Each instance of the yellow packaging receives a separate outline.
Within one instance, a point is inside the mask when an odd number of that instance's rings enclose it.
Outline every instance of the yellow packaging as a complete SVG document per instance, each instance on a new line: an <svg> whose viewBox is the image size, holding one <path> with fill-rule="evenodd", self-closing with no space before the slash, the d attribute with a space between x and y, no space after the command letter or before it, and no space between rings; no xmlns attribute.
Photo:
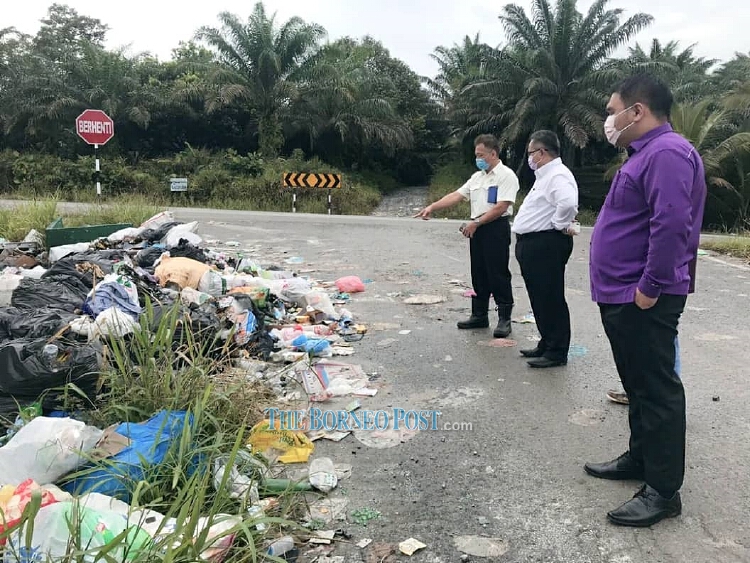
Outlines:
<svg viewBox="0 0 750 563"><path fill-rule="evenodd" d="M272 449L283 453L277 460L283 463L306 463L313 452L315 446L303 432L284 429L281 428L281 421L276 420L273 429L269 420L262 420L251 429L249 440L253 453L265 453Z"/></svg>

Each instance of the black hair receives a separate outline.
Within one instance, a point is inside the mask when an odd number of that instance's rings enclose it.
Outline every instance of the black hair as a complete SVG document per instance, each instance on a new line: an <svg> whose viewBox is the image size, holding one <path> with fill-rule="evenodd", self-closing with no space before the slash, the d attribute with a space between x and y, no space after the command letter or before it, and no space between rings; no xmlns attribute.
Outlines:
<svg viewBox="0 0 750 563"><path fill-rule="evenodd" d="M530 142L534 142L540 144L551 156L558 157L560 154L560 142L556 133L549 130L540 130L533 133L530 138Z"/></svg>
<svg viewBox="0 0 750 563"><path fill-rule="evenodd" d="M499 143L497 139L494 135L488 134L483 134L476 137L474 141L474 146L476 147L481 144L491 151L494 150L499 158L500 152L500 148Z"/></svg>
<svg viewBox="0 0 750 563"><path fill-rule="evenodd" d="M631 106L636 103L641 103L647 106L656 117L669 120L674 99L669 87L663 82L657 78L649 74L644 73L632 76L622 81L616 88L614 92L618 94L622 99L626 107Z"/></svg>

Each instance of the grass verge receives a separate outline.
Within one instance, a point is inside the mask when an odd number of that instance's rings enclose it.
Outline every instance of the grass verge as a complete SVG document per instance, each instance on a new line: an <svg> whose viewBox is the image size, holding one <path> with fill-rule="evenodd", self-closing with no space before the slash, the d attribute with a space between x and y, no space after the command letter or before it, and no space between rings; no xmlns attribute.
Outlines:
<svg viewBox="0 0 750 563"><path fill-rule="evenodd" d="M743 236L729 237L717 240L708 241L701 243L701 248L719 253L744 259L750 260L750 236L744 234Z"/></svg>
<svg viewBox="0 0 750 563"><path fill-rule="evenodd" d="M76 227L86 225L129 223L137 226L150 217L159 212L160 207L142 197L136 196L118 198L106 204L98 204L88 208L84 211L61 211L58 198L44 199L20 203L7 208L0 208L0 237L4 238L9 241L20 241L33 229L43 234L48 226L58 217L63 217L64 227Z"/></svg>

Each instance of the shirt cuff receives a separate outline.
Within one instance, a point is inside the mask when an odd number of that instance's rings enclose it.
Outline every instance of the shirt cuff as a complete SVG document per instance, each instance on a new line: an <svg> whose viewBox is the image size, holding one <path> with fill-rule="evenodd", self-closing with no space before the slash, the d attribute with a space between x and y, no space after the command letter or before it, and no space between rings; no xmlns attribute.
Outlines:
<svg viewBox="0 0 750 563"><path fill-rule="evenodd" d="M659 297L661 293L661 288L660 286L649 281L644 277L642 277L637 286L639 291L645 296L652 299L655 299Z"/></svg>

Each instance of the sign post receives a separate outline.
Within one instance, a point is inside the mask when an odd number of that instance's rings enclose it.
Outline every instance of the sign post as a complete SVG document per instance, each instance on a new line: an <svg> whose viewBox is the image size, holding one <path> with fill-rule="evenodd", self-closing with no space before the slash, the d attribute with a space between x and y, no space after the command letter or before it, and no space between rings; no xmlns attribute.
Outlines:
<svg viewBox="0 0 750 563"><path fill-rule="evenodd" d="M95 175L97 196L101 197L100 164L97 151L100 145L106 144L114 135L114 122L106 113L100 110L87 109L76 118L76 132L85 142L94 147L95 167Z"/></svg>
<svg viewBox="0 0 750 563"><path fill-rule="evenodd" d="M187 194L188 184L188 178L175 178L170 178L170 190L173 200L176 193L182 193L184 198Z"/></svg>
<svg viewBox="0 0 750 563"><path fill-rule="evenodd" d="M332 215L332 189L337 188L341 188L341 175L337 174L321 173L284 173L282 179L284 187L290 187L294 188L293 192L292 207L292 213L296 212L296 188L328 188L328 193L327 199L328 203L328 214Z"/></svg>

